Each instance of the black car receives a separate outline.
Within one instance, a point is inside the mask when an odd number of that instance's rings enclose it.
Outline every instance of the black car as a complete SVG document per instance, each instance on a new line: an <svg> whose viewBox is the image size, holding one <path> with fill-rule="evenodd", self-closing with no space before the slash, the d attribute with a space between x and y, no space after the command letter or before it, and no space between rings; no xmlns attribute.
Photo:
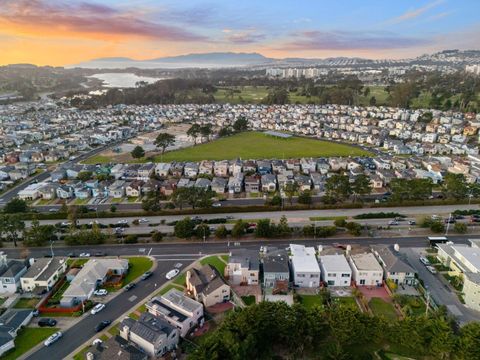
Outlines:
<svg viewBox="0 0 480 360"><path fill-rule="evenodd" d="M150 271L145 272L141 277L141 280L145 280L152 276L154 274Z"/></svg>
<svg viewBox="0 0 480 360"><path fill-rule="evenodd" d="M51 327L55 326L57 323L58 322L54 319L50 318L43 318L38 321L38 325L41 327L47 327L45 326Z"/></svg>
<svg viewBox="0 0 480 360"><path fill-rule="evenodd" d="M101 322L95 327L95 331L98 332L102 331L104 329L111 324L111 321L109 320L105 320Z"/></svg>
<svg viewBox="0 0 480 360"><path fill-rule="evenodd" d="M130 283L126 285L124 289L126 290L124 291L128 291L134 288L135 286L136 288L136 283Z"/></svg>
<svg viewBox="0 0 480 360"><path fill-rule="evenodd" d="M101 251L99 252L95 252L94 255L96 257L102 257L106 256L106 253Z"/></svg>

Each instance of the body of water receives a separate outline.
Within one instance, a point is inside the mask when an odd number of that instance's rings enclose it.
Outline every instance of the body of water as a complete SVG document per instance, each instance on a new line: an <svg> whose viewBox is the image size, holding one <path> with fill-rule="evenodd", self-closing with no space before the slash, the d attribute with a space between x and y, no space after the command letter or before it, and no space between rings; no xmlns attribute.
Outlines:
<svg viewBox="0 0 480 360"><path fill-rule="evenodd" d="M138 76L132 73L102 73L89 76L103 81L103 86L111 88L133 88L137 82L143 81L147 83L153 83L157 81L162 80L162 78L155 78L142 76Z"/></svg>

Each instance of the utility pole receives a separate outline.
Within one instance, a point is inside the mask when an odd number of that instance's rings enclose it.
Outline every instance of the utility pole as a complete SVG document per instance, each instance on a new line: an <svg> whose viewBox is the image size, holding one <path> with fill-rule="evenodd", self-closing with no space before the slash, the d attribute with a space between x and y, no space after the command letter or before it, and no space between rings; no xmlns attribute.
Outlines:
<svg viewBox="0 0 480 360"><path fill-rule="evenodd" d="M452 216L450 212L447 222L447 225L445 235L446 237L448 234L448 233L450 225L451 218Z"/></svg>
<svg viewBox="0 0 480 360"><path fill-rule="evenodd" d="M427 289L426 292L426 298L427 296L426 303L426 311L425 315L428 316L428 312L430 303L430 293Z"/></svg>

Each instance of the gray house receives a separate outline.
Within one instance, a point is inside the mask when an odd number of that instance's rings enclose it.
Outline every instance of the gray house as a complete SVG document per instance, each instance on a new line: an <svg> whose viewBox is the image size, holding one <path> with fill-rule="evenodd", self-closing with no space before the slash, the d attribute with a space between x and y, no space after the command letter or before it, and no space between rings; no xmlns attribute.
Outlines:
<svg viewBox="0 0 480 360"><path fill-rule="evenodd" d="M25 274L27 270L27 268L24 262L19 260L10 259L10 260L7 259L7 255L0 251L0 294L10 294L15 293L20 286L20 280L21 276Z"/></svg>
<svg viewBox="0 0 480 360"><path fill-rule="evenodd" d="M264 256L262 261L263 271L263 283L265 288L270 288L272 289L277 287L279 282L283 282L288 284L290 276L288 261L288 256L287 252L283 249L279 249L271 248Z"/></svg>

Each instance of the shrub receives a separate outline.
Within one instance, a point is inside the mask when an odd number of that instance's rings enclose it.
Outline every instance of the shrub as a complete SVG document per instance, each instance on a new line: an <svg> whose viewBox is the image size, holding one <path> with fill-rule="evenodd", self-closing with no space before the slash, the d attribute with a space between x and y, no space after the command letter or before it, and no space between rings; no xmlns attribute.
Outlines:
<svg viewBox="0 0 480 360"><path fill-rule="evenodd" d="M344 219L338 219L334 220L334 225L337 227L345 227L347 223L348 222Z"/></svg>
<svg viewBox="0 0 480 360"><path fill-rule="evenodd" d="M190 217L185 217L184 219L177 222L176 223L174 227L174 233L176 237L181 238L189 238L194 235L195 224L191 219Z"/></svg>
<svg viewBox="0 0 480 360"><path fill-rule="evenodd" d="M348 222L345 226L350 234L355 236L359 236L361 233L362 228L361 224L354 222Z"/></svg>
<svg viewBox="0 0 480 360"><path fill-rule="evenodd" d="M134 219L132 222L132 224L138 226L139 224L139 220L138 219Z"/></svg>
<svg viewBox="0 0 480 360"><path fill-rule="evenodd" d="M138 241L138 235L132 234L128 235L127 235L125 239L125 243L128 244L136 244Z"/></svg>
<svg viewBox="0 0 480 360"><path fill-rule="evenodd" d="M316 235L319 237L327 237L335 235L337 230L336 226L319 226L321 227L316 227Z"/></svg>
<svg viewBox="0 0 480 360"><path fill-rule="evenodd" d="M222 238L226 238L228 234L228 231L224 225L220 225L215 231L215 237L220 239Z"/></svg>
<svg viewBox="0 0 480 360"><path fill-rule="evenodd" d="M430 226L430 230L435 233L441 233L445 231L445 226L442 222L438 221L433 221Z"/></svg>
<svg viewBox="0 0 480 360"><path fill-rule="evenodd" d="M455 223L454 227L454 231L458 233L463 234L467 233L467 225L464 223Z"/></svg>
<svg viewBox="0 0 480 360"><path fill-rule="evenodd" d="M407 216L398 213L396 212L378 212L376 213L366 213L357 215L352 218L357 219L371 219L390 218L404 218Z"/></svg>
<svg viewBox="0 0 480 360"><path fill-rule="evenodd" d="M163 234L161 232L157 231L155 231L152 235L152 240L155 242L161 242L163 239Z"/></svg>
<svg viewBox="0 0 480 360"><path fill-rule="evenodd" d="M231 232L232 236L237 237L237 238L242 236L246 233L247 227L248 224L240 219L238 220L237 220Z"/></svg>
<svg viewBox="0 0 480 360"><path fill-rule="evenodd" d="M202 223L197 226L195 230L195 236L198 238L207 238L209 237L211 233L210 229L208 225L204 223Z"/></svg>

